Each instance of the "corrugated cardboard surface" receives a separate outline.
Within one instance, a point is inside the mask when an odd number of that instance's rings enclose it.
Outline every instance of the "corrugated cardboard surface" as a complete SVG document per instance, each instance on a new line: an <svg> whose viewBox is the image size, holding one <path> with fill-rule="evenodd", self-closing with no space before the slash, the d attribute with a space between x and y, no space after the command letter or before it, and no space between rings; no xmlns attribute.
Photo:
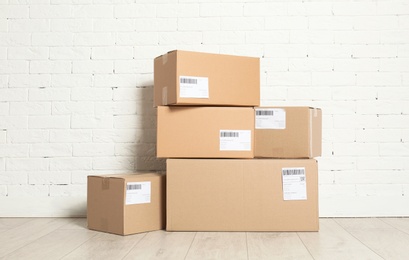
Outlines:
<svg viewBox="0 0 409 260"><path fill-rule="evenodd" d="M316 160L312 159L187 159L167 159L167 231L318 231L319 226L318 219L318 172ZM306 167L307 200L283 200L282 169L289 167Z"/></svg>
<svg viewBox="0 0 409 260"><path fill-rule="evenodd" d="M286 111L286 129L255 129L255 157L280 158L311 158L321 156L322 138L322 109L306 107L273 107L283 109ZM259 107L263 109L268 107Z"/></svg>
<svg viewBox="0 0 409 260"><path fill-rule="evenodd" d="M178 106L159 106L157 118L158 125L157 136L157 156L168 158L253 158L254 109L250 107L212 107ZM220 151L220 130L251 130L251 146L249 151Z"/></svg>
<svg viewBox="0 0 409 260"><path fill-rule="evenodd" d="M94 230L123 235L163 229L165 225L165 176L157 173L138 173L136 174L104 175L94 176L88 176L87 218L88 222L88 228ZM126 187L126 182L141 182L146 181L151 182L151 202L144 204L125 205Z"/></svg>
<svg viewBox="0 0 409 260"><path fill-rule="evenodd" d="M175 50L155 58L154 65L154 106L167 105L217 105L240 106L258 106L260 102L260 63L259 58L227 55L205 53ZM179 94L179 76L186 76L207 77L209 81L209 98L181 98Z"/></svg>

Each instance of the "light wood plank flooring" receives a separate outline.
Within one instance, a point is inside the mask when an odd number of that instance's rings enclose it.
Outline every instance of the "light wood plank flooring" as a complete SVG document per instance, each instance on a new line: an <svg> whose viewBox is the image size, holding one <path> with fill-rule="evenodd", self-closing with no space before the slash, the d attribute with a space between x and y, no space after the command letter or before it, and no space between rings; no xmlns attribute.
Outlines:
<svg viewBox="0 0 409 260"><path fill-rule="evenodd" d="M320 232L172 232L158 231L126 236L121 236L87 230L85 218L0 218L0 259L131 259L264 259L403 259L409 259L409 218L320 218Z"/></svg>

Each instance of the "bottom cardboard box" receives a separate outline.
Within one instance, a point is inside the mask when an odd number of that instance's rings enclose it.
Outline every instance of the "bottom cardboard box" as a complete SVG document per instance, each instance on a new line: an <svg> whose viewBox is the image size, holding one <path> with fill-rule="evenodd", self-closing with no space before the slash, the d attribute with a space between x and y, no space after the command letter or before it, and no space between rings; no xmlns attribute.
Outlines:
<svg viewBox="0 0 409 260"><path fill-rule="evenodd" d="M318 231L319 227L318 214L318 166L316 159L167 159L167 231Z"/></svg>
<svg viewBox="0 0 409 260"><path fill-rule="evenodd" d="M136 174L104 175L94 176L88 176L87 191L87 214L88 228L94 230L122 235L126 235L155 230L164 229L165 223L165 176L158 173L138 173Z"/></svg>

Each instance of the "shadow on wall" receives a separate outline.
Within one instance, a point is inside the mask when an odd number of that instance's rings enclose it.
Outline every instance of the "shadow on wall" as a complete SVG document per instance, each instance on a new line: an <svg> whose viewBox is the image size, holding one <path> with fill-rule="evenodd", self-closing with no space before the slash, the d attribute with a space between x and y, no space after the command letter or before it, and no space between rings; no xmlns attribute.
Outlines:
<svg viewBox="0 0 409 260"><path fill-rule="evenodd" d="M123 147L114 153L119 158L116 164L108 166L116 169L103 169L95 174L129 173L133 171L166 171L166 159L159 159L156 157L157 109L153 107L153 84L152 80L134 87L128 94L135 95L127 100L115 101L119 103L124 102L120 109L121 113L117 114L114 113L114 117L117 116L123 119L118 121L121 125L117 126L119 131L116 134L120 135L125 128L125 134L132 132L133 138L128 139L126 136L126 141L114 141L116 145ZM65 210L60 216L81 217L86 216L87 207L85 198L72 198L72 200L68 200ZM129 102L133 103L131 106ZM120 140L123 138L117 138Z"/></svg>
<svg viewBox="0 0 409 260"><path fill-rule="evenodd" d="M152 82L146 86L136 87L141 90L141 94L139 98L136 102L138 102L137 119L139 121L137 125L138 130L136 131L140 132L136 138L135 168L136 171L164 171L166 168L166 159L156 157L156 149L157 141L156 143L157 127L157 109L153 105L153 84Z"/></svg>

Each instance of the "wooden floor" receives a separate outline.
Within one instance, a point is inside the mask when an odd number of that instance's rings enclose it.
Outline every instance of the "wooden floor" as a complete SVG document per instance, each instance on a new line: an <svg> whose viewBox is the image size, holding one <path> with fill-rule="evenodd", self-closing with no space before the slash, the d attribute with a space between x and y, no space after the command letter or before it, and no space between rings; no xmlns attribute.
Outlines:
<svg viewBox="0 0 409 260"><path fill-rule="evenodd" d="M320 219L320 232L286 232L282 233L260 232L172 232L158 231L127 236L121 236L92 231L86 229L86 218L0 218L0 259L139 259L298 259L409 259L409 218L328 218Z"/></svg>

